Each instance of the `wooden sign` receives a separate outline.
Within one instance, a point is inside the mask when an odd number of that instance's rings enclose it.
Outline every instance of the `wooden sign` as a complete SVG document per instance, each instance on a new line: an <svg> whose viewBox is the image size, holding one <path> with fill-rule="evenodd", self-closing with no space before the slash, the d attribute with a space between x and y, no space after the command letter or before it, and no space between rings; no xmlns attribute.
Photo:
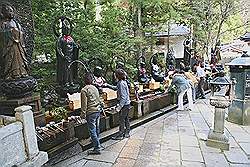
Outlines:
<svg viewBox="0 0 250 167"><path fill-rule="evenodd" d="M161 88L160 87L160 82L151 82L153 83L149 83L149 89L153 90Z"/></svg>
<svg viewBox="0 0 250 167"><path fill-rule="evenodd" d="M74 111L75 110L81 108L81 93L75 93L71 95L68 93L67 94L69 101L69 106L70 110Z"/></svg>
<svg viewBox="0 0 250 167"><path fill-rule="evenodd" d="M105 101L108 100L112 100L117 98L117 91L115 91L109 88L103 88L103 97Z"/></svg>

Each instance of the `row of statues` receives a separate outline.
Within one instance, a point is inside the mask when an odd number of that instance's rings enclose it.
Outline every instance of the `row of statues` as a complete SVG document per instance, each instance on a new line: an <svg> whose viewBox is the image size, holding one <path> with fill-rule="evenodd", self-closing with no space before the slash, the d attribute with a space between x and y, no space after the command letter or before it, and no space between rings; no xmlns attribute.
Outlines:
<svg viewBox="0 0 250 167"><path fill-rule="evenodd" d="M1 4L0 23L0 60L1 58L0 67L0 78L1 82L11 80L18 80L29 77L29 68L30 64L27 58L26 48L24 43L24 34L23 30L21 26L15 17L15 11L13 7L7 4ZM70 21L67 17L62 16L57 19L59 22L59 32L54 27L54 32L57 37L56 48L57 70L57 83L62 87L69 87L73 85L79 74L78 69L78 64L73 62L79 61L79 46L74 40L71 35L72 28ZM164 79L164 74L161 73L159 65L155 56L151 62L151 75L154 80L161 83ZM138 73L138 81L142 83L147 83L149 80L146 69L146 65L145 61L141 61L139 66ZM166 58L166 65L169 70L173 70L175 67L175 59L173 53L169 52ZM95 67L94 75L98 78L102 70ZM116 68L126 68L124 67L119 67L119 62ZM97 79L97 83L99 82Z"/></svg>

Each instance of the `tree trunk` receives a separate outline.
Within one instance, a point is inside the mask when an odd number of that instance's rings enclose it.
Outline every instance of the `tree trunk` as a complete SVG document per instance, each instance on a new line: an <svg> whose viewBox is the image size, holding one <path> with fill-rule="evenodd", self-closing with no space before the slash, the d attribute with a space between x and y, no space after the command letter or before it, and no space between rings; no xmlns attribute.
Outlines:
<svg viewBox="0 0 250 167"><path fill-rule="evenodd" d="M142 8L140 3L138 6L136 6L137 17L136 22L137 28L136 33L136 37L143 38L142 27L142 20L141 22L142 18ZM140 44L138 44L137 49L137 57L143 56L142 55L142 45Z"/></svg>
<svg viewBox="0 0 250 167"><path fill-rule="evenodd" d="M101 20L101 16L100 12L101 14L101 9L100 0L96 0L96 7L95 11L96 9L95 14L96 12L95 19L96 21L100 21Z"/></svg>
<svg viewBox="0 0 250 167"><path fill-rule="evenodd" d="M220 33L222 28L223 22L224 24L225 19L222 18L222 20L220 22L217 33L215 41L214 45L215 43L215 47L216 46L220 38Z"/></svg>

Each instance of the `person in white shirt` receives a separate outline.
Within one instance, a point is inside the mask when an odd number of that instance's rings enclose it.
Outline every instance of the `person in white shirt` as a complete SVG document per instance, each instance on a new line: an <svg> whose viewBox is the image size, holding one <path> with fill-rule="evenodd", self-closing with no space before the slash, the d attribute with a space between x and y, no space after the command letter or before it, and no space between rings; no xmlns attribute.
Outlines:
<svg viewBox="0 0 250 167"><path fill-rule="evenodd" d="M196 76L199 82L198 83L198 91L200 94L202 99L205 99L204 89L205 79L206 74L204 68L204 63L202 62L200 62L196 65L198 65L196 68Z"/></svg>

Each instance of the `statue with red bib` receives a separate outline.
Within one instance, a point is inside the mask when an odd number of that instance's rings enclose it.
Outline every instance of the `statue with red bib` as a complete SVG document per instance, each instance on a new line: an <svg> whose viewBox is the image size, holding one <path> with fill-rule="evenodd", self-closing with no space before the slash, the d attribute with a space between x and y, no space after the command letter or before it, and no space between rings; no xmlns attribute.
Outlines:
<svg viewBox="0 0 250 167"><path fill-rule="evenodd" d="M70 69L69 67L70 63L74 61L74 60L78 60L79 47L78 46L75 42L71 35L70 36L71 29L69 21L66 17L60 17L61 23L61 36L58 37L56 53L57 57L57 82L62 86L66 86L73 85L73 81L74 79L77 75L77 69L76 65L72 65Z"/></svg>

